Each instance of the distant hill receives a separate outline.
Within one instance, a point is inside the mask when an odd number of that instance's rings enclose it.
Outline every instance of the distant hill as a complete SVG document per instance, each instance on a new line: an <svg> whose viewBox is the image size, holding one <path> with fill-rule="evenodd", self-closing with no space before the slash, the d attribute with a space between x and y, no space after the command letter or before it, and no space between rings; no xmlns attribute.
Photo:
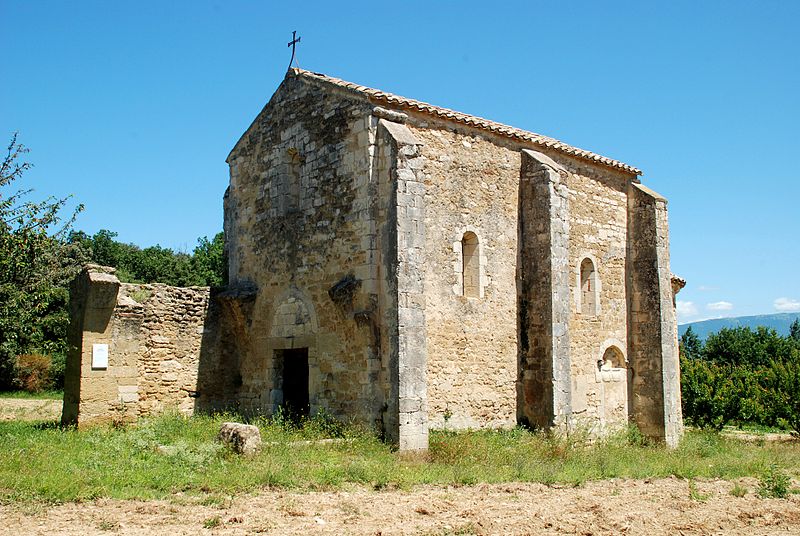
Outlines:
<svg viewBox="0 0 800 536"><path fill-rule="evenodd" d="M774 329L781 335L785 336L789 334L790 325L796 319L800 318L800 313L779 313L775 314L737 317L713 319L683 324L679 325L679 337L691 326L693 330L701 339L705 339L708 334L716 332L723 328L748 327L753 329L759 326L763 326Z"/></svg>

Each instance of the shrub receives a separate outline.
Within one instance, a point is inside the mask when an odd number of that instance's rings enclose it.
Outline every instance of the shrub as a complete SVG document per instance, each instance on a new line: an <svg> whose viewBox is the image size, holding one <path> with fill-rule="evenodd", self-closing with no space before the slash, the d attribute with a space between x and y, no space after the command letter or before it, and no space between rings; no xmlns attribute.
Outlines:
<svg viewBox="0 0 800 536"><path fill-rule="evenodd" d="M26 391L34 393L42 391L52 386L51 368L52 362L49 356L37 354L24 354L17 358L15 370L15 380L16 386Z"/></svg>
<svg viewBox="0 0 800 536"><path fill-rule="evenodd" d="M744 497L748 492L747 488L742 486L738 483L736 483L733 488L729 492L731 496L735 497L740 498Z"/></svg>
<svg viewBox="0 0 800 536"><path fill-rule="evenodd" d="M709 428L720 430L737 414L736 405L737 399L732 367L719 365L697 359L681 358L681 391L684 417L693 424L702 428Z"/></svg>
<svg viewBox="0 0 800 536"><path fill-rule="evenodd" d="M779 362L775 361L765 375L765 380L768 387L771 417L775 424L784 424L800 434L800 362Z"/></svg>
<svg viewBox="0 0 800 536"><path fill-rule="evenodd" d="M780 470L773 464L769 468L765 474L759 479L759 488L758 493L761 498L787 498L788 496L791 482L789 476Z"/></svg>
<svg viewBox="0 0 800 536"><path fill-rule="evenodd" d="M51 388L58 390L63 390L64 384L64 378L66 366L66 357L64 353L56 353L51 355L51 365L50 370Z"/></svg>

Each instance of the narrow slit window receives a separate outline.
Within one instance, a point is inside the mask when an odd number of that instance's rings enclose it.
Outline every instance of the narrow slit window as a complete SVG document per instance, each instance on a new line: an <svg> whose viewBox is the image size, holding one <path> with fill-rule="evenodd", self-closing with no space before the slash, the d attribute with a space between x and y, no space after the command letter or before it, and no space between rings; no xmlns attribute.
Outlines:
<svg viewBox="0 0 800 536"><path fill-rule="evenodd" d="M598 298L597 285L597 274L592 259L586 258L581 263L580 271L581 291L581 305L580 312L585 315L593 316L597 314L597 302Z"/></svg>
<svg viewBox="0 0 800 536"><path fill-rule="evenodd" d="M466 232L462 239L462 272L463 294L466 297L471 297L476 298L480 296L480 279L479 246L477 234L470 232Z"/></svg>

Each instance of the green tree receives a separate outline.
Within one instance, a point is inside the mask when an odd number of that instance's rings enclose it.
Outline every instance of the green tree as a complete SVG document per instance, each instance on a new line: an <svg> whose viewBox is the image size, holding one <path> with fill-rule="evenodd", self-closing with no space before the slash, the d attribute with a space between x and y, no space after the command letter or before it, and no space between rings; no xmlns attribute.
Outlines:
<svg viewBox="0 0 800 536"><path fill-rule="evenodd" d="M681 356L691 359L696 359L702 357L703 343L694 331L691 325L689 326L680 339L679 351Z"/></svg>
<svg viewBox="0 0 800 536"><path fill-rule="evenodd" d="M133 283L162 283L174 286L220 286L226 283L226 262L224 254L224 233L218 233L212 241L205 237L199 239L198 244L191 255L157 245L142 249L135 245L116 241L117 233L103 229L91 237L82 232L74 232L69 236L69 241L80 245L90 253L91 262L116 268L119 279L124 282Z"/></svg>
<svg viewBox="0 0 800 536"><path fill-rule="evenodd" d="M796 348L788 338L781 336L773 329L760 326L753 330L748 327L724 328L717 332L709 335L703 348L703 355L705 359L718 364L746 365L752 367L759 367L768 366L773 359L784 361L790 359Z"/></svg>
<svg viewBox="0 0 800 536"><path fill-rule="evenodd" d="M192 257L193 271L197 276L202 285L215 286L221 286L227 284L227 261L224 248L224 233L220 232L215 235L213 240L209 241L207 237L203 237L198 240L198 244L195 248Z"/></svg>
<svg viewBox="0 0 800 536"><path fill-rule="evenodd" d="M62 362L66 351L66 332L69 322L67 307L69 282L77 273L87 256L81 246L64 241L77 215L83 208L81 204L64 219L63 215L68 198L49 197L39 202L30 200L31 189L13 189L32 164L22 160L28 149L18 142L14 133L0 167L0 389L10 389L14 384L17 356L26 353L40 353Z"/></svg>
<svg viewBox="0 0 800 536"><path fill-rule="evenodd" d="M796 318L790 326L790 332L789 337L794 341L800 344L800 318Z"/></svg>

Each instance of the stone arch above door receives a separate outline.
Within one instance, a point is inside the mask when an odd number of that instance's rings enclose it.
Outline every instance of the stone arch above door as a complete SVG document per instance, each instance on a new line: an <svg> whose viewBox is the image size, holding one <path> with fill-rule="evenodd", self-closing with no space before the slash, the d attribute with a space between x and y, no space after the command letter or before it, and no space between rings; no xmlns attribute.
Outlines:
<svg viewBox="0 0 800 536"><path fill-rule="evenodd" d="M270 338L299 338L316 334L319 328L317 317L312 301L306 294L296 287L290 287L275 299L275 306L270 329Z"/></svg>

